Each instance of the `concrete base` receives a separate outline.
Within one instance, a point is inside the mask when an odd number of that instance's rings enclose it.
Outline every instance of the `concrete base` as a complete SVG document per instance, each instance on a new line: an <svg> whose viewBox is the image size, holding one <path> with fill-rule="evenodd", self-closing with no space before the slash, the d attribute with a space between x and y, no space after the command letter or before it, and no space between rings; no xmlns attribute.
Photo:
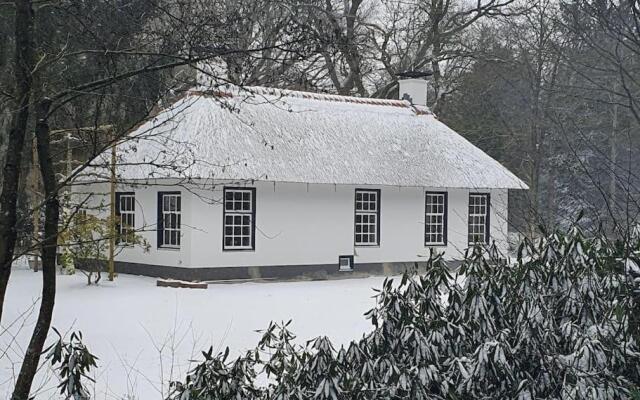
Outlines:
<svg viewBox="0 0 640 400"><path fill-rule="evenodd" d="M187 281L241 281L278 280L318 280L363 277L375 275L395 275L415 269L423 272L426 263L420 262L362 263L356 263L351 271L340 271L338 264L316 265L302 265L234 267L215 267L195 268L175 267L125 262L115 262L116 273L121 273ZM77 262L77 268L84 269L90 265L95 267L95 260L85 260L85 262ZM105 265L101 265L104 271Z"/></svg>

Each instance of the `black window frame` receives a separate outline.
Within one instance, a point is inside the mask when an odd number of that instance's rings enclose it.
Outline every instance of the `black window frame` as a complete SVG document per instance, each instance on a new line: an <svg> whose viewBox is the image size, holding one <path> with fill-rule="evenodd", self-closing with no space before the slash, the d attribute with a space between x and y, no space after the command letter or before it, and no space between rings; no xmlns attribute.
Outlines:
<svg viewBox="0 0 640 400"><path fill-rule="evenodd" d="M181 236L182 232L181 225L182 227L181 221L183 213L182 200L182 193L179 191L159 191L157 194L157 249L174 249L178 250L181 248L182 244ZM180 200L179 205L180 220L178 223L178 245L170 245L164 244L164 234L163 201L164 196L168 196L169 195L178 195ZM178 207L178 202L175 206Z"/></svg>
<svg viewBox="0 0 640 400"><path fill-rule="evenodd" d="M338 270L341 272L349 272L354 270L354 256L352 255L340 255L338 258ZM344 259L348 260L349 267L348 269L344 268L342 268L342 260Z"/></svg>
<svg viewBox="0 0 640 400"><path fill-rule="evenodd" d="M354 219L353 223L354 235L353 235L355 247L375 247L380 246L381 240L381 232L380 228L381 224L380 220L381 206L381 189L360 188L356 188L354 195ZM375 243L367 242L369 243L358 243L357 238L358 233L357 230L357 219L358 213L364 214L365 213L370 214L374 214L367 211L357 209L357 197L359 192L362 193L367 192L371 193L372 192L376 193L376 239ZM364 232L360 232L360 234L364 234ZM368 231L367 234L371 234Z"/></svg>
<svg viewBox="0 0 640 400"><path fill-rule="evenodd" d="M423 238L425 247L443 247L448 245L448 192L444 191L425 191L424 202L424 215L425 219L424 224L424 234ZM431 234L431 232L427 232L427 224L428 226L427 217L427 206L428 208L427 200L429 195L443 195L443 219L442 224L443 232L442 230L443 241L439 243L433 242L427 242L427 234Z"/></svg>
<svg viewBox="0 0 640 400"><path fill-rule="evenodd" d="M468 214L467 233L467 237L468 245L473 246L471 245L481 244L486 245L490 243L490 237L491 239L490 230L491 222L490 218L491 212L491 197L490 193L482 192L470 192L468 198L468 208L467 206ZM469 208L471 205L471 196L482 196L486 198L486 210L484 226L484 243L472 242L469 240L471 235L470 231L472 214L469 212Z"/></svg>
<svg viewBox="0 0 640 400"><path fill-rule="evenodd" d="M122 227L122 221L121 200L122 196L133 196L132 206L133 208L133 225L130 227L133 232L135 232L135 192L115 192L115 212L116 216L115 227L115 244L123 246L131 246L135 243L125 240L124 242L121 237L123 236L121 231Z"/></svg>
<svg viewBox="0 0 640 400"><path fill-rule="evenodd" d="M225 186L223 189L222 210L223 208L222 225L222 250L225 252L255 251L256 213L256 187L245 187ZM227 215L226 204L226 197L227 191L247 191L251 193L251 211L247 213L244 213L251 216L251 225L250 230L251 234L250 247L237 247L233 246L229 247L226 244L226 219ZM243 214L242 211L233 211L232 214Z"/></svg>

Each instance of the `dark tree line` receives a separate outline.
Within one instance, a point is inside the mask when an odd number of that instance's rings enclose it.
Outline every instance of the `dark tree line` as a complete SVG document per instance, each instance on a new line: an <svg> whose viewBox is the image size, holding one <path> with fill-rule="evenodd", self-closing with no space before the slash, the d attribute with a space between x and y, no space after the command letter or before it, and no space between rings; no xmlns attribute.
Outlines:
<svg viewBox="0 0 640 400"><path fill-rule="evenodd" d="M639 97L638 86L639 37L637 8L634 2L599 1L540 1L524 14L509 18L499 18L495 23L483 25L478 32L473 64L464 74L455 93L450 98L441 116L448 122L525 179L532 186L526 198L516 201L516 206L523 211L521 226L566 227L580 210L586 210L585 226L619 236L633 235L638 219L638 181L637 167L639 146L637 102Z"/></svg>

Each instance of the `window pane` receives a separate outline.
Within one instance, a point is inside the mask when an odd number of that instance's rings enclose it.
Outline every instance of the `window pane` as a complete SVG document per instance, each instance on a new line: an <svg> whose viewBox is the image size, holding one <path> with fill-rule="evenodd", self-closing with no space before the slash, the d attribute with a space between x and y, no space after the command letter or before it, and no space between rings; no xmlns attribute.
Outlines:
<svg viewBox="0 0 640 400"><path fill-rule="evenodd" d="M377 227L379 207L379 197L378 192L370 190L356 190L355 201L355 223L354 236L356 245L369 245L378 243L377 232Z"/></svg>
<svg viewBox="0 0 640 400"><path fill-rule="evenodd" d="M478 243L484 243L486 240L486 235L489 231L488 223L489 203L489 196L486 194L471 194L469 197L469 225L468 229L469 235L469 244Z"/></svg>
<svg viewBox="0 0 640 400"><path fill-rule="evenodd" d="M446 244L444 234L446 227L445 208L446 198L446 194L442 193L431 193L427 192L425 196L425 245L442 245Z"/></svg>
<svg viewBox="0 0 640 400"><path fill-rule="evenodd" d="M225 248L233 249L234 248L242 249L251 248L252 234L252 227L253 191L249 189L225 189L224 222L225 226L223 243Z"/></svg>

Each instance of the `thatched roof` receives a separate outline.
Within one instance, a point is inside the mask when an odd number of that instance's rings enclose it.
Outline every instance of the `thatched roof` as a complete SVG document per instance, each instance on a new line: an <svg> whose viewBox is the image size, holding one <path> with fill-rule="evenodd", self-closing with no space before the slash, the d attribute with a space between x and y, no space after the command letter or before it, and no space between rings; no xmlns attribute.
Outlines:
<svg viewBox="0 0 640 400"><path fill-rule="evenodd" d="M118 174L120 180L143 180L151 178L202 178L338 184L366 184L433 187L498 188L526 189L527 185L496 161L438 120L428 109L419 109L402 100L367 99L253 87L210 91L194 90L130 133L130 140L119 146ZM97 160L91 173L98 173L109 163L109 153Z"/></svg>

